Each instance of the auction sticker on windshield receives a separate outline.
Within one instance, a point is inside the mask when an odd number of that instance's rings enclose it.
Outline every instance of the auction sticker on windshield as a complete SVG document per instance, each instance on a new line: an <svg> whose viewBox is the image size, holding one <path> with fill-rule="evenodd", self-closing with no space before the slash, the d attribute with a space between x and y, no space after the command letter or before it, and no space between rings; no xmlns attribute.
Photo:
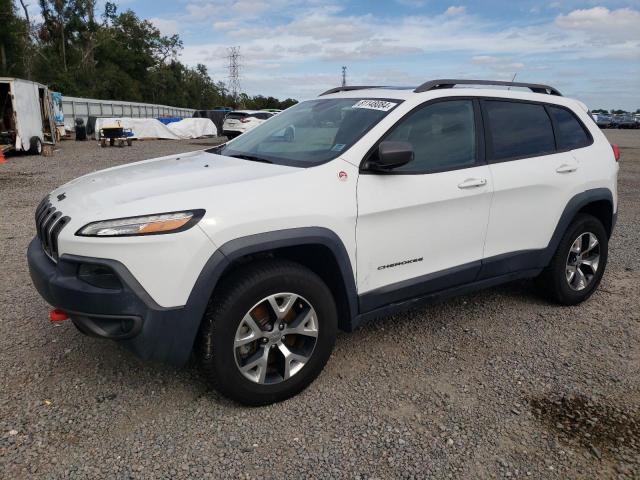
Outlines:
<svg viewBox="0 0 640 480"><path fill-rule="evenodd" d="M384 111L388 111L397 105L398 103L384 100L361 100L352 106L352 108L369 109Z"/></svg>

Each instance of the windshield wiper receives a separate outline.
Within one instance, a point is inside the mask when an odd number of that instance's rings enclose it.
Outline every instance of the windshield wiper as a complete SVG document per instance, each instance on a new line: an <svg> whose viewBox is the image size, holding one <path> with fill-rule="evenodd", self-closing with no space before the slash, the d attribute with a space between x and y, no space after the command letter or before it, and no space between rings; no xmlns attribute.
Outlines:
<svg viewBox="0 0 640 480"><path fill-rule="evenodd" d="M242 154L231 154L230 157L236 158L265 163L269 163L269 164L273 163L273 162L267 159L260 157L252 155Z"/></svg>

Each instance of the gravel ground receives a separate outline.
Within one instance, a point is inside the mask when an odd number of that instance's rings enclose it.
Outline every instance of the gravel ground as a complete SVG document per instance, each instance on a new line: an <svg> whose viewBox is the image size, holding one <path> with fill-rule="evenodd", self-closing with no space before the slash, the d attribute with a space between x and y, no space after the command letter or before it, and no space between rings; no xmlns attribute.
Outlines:
<svg viewBox="0 0 640 480"><path fill-rule="evenodd" d="M610 246L609 265L601 287L585 305L567 308L550 305L534 294L529 281L507 285L374 322L351 334L340 334L333 356L323 373L305 392L283 403L262 408L244 408L216 395L193 366L181 370L142 362L112 343L82 336L69 322L56 328L47 321L48 307L31 285L24 255L33 233L33 212L40 198L55 186L87 172L129 161L202 148L202 142L145 141L128 148L98 149L94 143L64 142L52 158L16 156L0 167L0 256L3 282L0 294L0 470L4 478L339 478L640 478L640 229L640 131L609 131L611 141L621 144L620 215Z"/></svg>

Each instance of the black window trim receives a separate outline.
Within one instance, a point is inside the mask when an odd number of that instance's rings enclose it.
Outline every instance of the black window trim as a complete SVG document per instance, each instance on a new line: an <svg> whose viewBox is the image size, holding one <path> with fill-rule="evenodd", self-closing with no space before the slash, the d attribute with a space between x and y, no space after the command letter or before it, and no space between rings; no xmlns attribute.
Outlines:
<svg viewBox="0 0 640 480"><path fill-rule="evenodd" d="M587 147L593 145L594 141L593 137L588 129L572 110L562 105L552 104L547 103L545 106L547 113L551 120L554 132L554 136L556 140L556 153L562 153ZM584 132L587 138L587 144L578 147L572 148L558 149L558 143L559 129L556 120L552 114L551 108L556 108L561 109L569 113L577 122Z"/></svg>
<svg viewBox="0 0 640 480"><path fill-rule="evenodd" d="M586 128L584 124L570 108L554 103L525 100L502 97L479 97L485 128L483 130L485 138L487 164L494 164L547 156L568 152L593 145L594 141L590 131ZM528 104L539 105L543 107L550 121L554 138L554 151L548 153L519 156L496 159L493 158L492 140L490 136L490 128L486 106L486 101L497 101L522 104ZM578 122L581 127L585 132L589 140L588 144L581 147L564 149L558 149L558 126L550 111L550 107L554 107L562 109L569 112Z"/></svg>
<svg viewBox="0 0 640 480"><path fill-rule="evenodd" d="M422 175L439 173L474 168L487 164L486 159L486 138L480 104L480 97L470 96L449 96L432 99L418 105L406 113L391 126L387 130L374 144L367 152L361 161L359 170L360 174L369 175ZM383 141L394 131L397 126L415 112L434 104L449 101L459 101L461 100L471 100L473 109L476 144L476 156L474 164L470 165L464 165L457 167L449 167L434 169L430 169L411 171L402 171L390 170L387 172L375 171L367 168L367 163Z"/></svg>

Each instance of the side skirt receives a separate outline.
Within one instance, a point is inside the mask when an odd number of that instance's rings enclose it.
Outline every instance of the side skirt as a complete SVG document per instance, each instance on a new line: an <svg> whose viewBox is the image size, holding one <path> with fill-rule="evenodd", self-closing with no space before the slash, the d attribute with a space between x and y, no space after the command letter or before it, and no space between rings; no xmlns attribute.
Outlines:
<svg viewBox="0 0 640 480"><path fill-rule="evenodd" d="M352 323L354 329L371 320L381 317L387 316L441 301L453 297L468 294L483 289L495 286L517 280L528 278L534 278L542 272L543 268L536 268L505 274L490 278L486 278L450 288L431 293L418 297L398 302L392 303L358 315Z"/></svg>

